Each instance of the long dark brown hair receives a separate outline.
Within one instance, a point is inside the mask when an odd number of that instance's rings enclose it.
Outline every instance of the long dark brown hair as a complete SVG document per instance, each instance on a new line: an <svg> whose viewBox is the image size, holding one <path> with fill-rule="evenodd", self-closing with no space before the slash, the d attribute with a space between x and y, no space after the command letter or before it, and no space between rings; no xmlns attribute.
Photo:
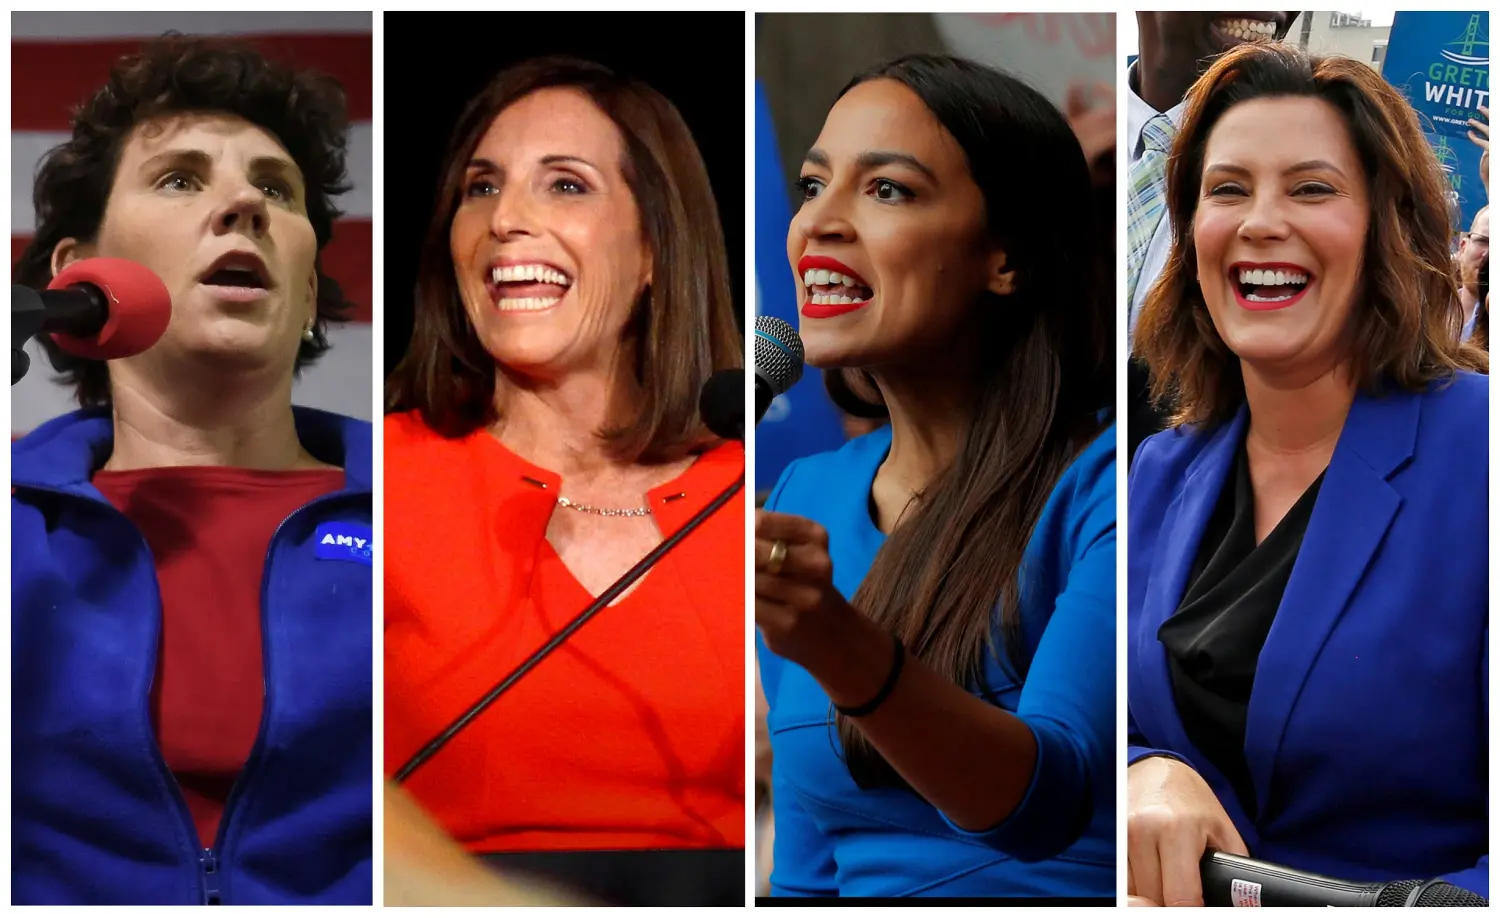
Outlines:
<svg viewBox="0 0 1500 918"><path fill-rule="evenodd" d="M1102 412L1113 404L1113 310L1099 288L1090 171L1079 143L1061 112L1039 93L1011 76L964 59L916 54L880 65L855 77L839 95L868 80L893 79L913 90L964 150L969 168L985 199L988 229L1017 270L1016 293L980 303L983 366L971 423L952 465L935 479L884 544L853 599L854 605L905 642L910 652L957 685L978 688L987 655L1019 663L1019 573L1024 551L1053 487L1079 451L1103 429ZM850 775L862 786L908 786L849 719L836 715ZM868 375L845 388L848 399L872 390Z"/></svg>
<svg viewBox="0 0 1500 918"><path fill-rule="evenodd" d="M1361 62L1344 57L1311 55L1293 46L1276 43L1244 44L1222 56L1191 88L1167 171L1167 205L1174 241L1166 267L1149 294L1134 331L1134 350L1150 365L1152 398L1160 404L1175 402L1174 424L1215 424L1231 418L1245 399L1241 365L1215 329L1199 287L1193 230L1207 141L1218 120L1235 104L1266 97L1308 97L1322 99L1339 112L1358 153L1369 186L1370 222L1364 245L1364 291L1353 312L1349 352L1353 374L1363 388L1373 389L1384 379L1412 391L1464 369L1487 373L1487 353L1460 341L1463 318L1451 255L1450 213L1443 174L1410 104L1385 80Z"/></svg>
<svg viewBox="0 0 1500 918"><path fill-rule="evenodd" d="M636 392L621 392L611 410L611 427L599 432L615 456L641 462L664 462L713 442L698 418L698 396L703 383L717 370L743 365L743 342L735 320L724 235L705 164L687 126L673 104L650 86L594 63L563 57L528 60L502 71L469 103L458 121L445 155L437 201L420 256L413 338L408 351L387 382L387 411L417 410L426 425L446 437L460 437L498 420L496 364L472 328L459 295L450 245L450 226L460 202L466 167L483 135L503 109L538 90L557 87L575 88L588 96L619 128L625 144L623 175L640 211L643 234L653 254L652 283L638 304L624 333L634 342Z"/></svg>

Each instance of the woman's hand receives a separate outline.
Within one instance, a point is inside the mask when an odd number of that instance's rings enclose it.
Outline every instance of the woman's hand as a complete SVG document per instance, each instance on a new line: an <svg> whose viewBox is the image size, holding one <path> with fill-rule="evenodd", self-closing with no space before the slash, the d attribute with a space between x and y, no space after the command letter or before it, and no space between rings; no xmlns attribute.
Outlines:
<svg viewBox="0 0 1500 918"><path fill-rule="evenodd" d="M756 517L755 560L756 622L768 647L779 656L806 666L810 658L837 640L838 627L858 614L832 584L833 566L828 549L828 533L818 524L803 517L760 510Z"/></svg>
<svg viewBox="0 0 1500 918"><path fill-rule="evenodd" d="M1203 778L1183 762L1164 756L1153 756L1130 766L1127 772L1127 804L1128 893L1131 905L1201 906L1203 901L1199 860L1208 848L1242 856L1249 854L1233 823Z"/></svg>

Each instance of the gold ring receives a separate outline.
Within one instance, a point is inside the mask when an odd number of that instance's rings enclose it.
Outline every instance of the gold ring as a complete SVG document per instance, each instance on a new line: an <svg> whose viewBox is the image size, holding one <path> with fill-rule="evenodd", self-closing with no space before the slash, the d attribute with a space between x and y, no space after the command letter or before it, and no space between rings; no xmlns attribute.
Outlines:
<svg viewBox="0 0 1500 918"><path fill-rule="evenodd" d="M774 575L779 575L781 571L787 555L787 546L783 541L777 540L771 545L766 571Z"/></svg>

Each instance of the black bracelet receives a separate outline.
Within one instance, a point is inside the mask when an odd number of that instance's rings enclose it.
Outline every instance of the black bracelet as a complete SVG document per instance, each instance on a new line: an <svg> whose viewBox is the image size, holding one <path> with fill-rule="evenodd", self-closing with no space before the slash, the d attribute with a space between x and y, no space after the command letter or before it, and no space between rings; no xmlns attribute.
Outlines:
<svg viewBox="0 0 1500 918"><path fill-rule="evenodd" d="M846 707L835 704L834 706L837 711L847 717L865 717L877 710L887 699L894 690L902 671L906 654L904 645L898 637L893 637L894 647L891 669L882 688L868 703L855 707Z"/></svg>

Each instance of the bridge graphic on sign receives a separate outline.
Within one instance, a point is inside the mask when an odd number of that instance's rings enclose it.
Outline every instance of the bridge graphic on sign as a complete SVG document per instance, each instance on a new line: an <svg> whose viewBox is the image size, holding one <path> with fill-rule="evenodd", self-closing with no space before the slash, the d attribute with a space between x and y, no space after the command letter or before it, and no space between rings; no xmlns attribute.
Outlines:
<svg viewBox="0 0 1500 918"><path fill-rule="evenodd" d="M1487 33L1481 33L1480 27L1483 14L1473 14L1470 19L1462 35L1447 44L1441 55L1451 62L1466 66L1487 66L1489 61ZM1455 47L1457 51L1447 50Z"/></svg>

